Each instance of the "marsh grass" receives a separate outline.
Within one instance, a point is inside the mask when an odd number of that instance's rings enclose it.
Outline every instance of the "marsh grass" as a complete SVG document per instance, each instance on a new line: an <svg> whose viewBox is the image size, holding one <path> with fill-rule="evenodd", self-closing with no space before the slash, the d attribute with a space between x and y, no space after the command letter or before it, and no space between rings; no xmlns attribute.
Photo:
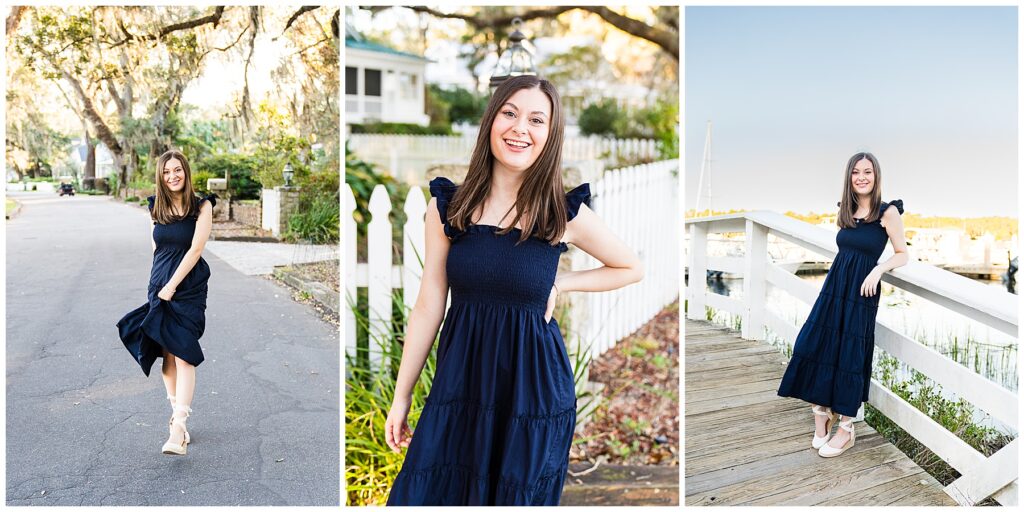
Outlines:
<svg viewBox="0 0 1024 512"><path fill-rule="evenodd" d="M874 370L874 378L908 403L927 415L942 426L985 456L989 456L1008 444L1014 438L994 428L978 424L975 420L975 408L963 399L954 399L944 396L941 387L916 370L909 369L911 377L907 379L900 379L902 362L883 352L880 356ZM947 485L961 476L955 469L872 406L865 404L865 421L942 484Z"/></svg>

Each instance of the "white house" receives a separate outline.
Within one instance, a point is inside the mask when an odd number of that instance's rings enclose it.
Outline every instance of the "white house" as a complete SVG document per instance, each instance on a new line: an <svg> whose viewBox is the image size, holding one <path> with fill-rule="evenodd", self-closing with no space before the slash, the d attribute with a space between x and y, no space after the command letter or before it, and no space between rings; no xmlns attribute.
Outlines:
<svg viewBox="0 0 1024 512"><path fill-rule="evenodd" d="M428 59L421 56L399 51L365 39L354 30L348 27L345 43L345 83L346 123L385 122L418 124L425 126L429 124L429 118L425 111L425 69Z"/></svg>

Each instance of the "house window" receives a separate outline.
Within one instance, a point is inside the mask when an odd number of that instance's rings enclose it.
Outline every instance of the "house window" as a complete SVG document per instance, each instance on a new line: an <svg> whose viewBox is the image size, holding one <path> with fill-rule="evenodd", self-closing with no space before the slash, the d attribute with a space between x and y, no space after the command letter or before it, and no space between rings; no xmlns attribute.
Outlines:
<svg viewBox="0 0 1024 512"><path fill-rule="evenodd" d="M399 87L402 99L407 100L415 100L416 96L416 75L411 73L406 73L404 72L399 74Z"/></svg>
<svg viewBox="0 0 1024 512"><path fill-rule="evenodd" d="M367 96L374 96L378 97L382 96L382 86L381 88L382 80L381 71L376 69L364 69L364 94Z"/></svg>
<svg viewBox="0 0 1024 512"><path fill-rule="evenodd" d="M345 93L348 95L358 95L358 69L354 67L345 67L345 80L346 78Z"/></svg>

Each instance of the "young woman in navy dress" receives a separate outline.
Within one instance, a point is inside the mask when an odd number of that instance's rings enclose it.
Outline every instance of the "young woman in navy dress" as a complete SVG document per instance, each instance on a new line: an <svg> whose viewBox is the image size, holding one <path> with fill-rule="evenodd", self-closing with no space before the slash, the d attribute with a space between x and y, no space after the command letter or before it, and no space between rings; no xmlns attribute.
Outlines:
<svg viewBox="0 0 1024 512"><path fill-rule="evenodd" d="M212 211L217 196L196 197L192 186L190 166L184 155L171 149L158 158L156 169L156 194L148 198L152 222L153 261L148 290L149 301L126 315L117 324L121 340L148 377L155 358L162 357L162 378L173 410L169 425L169 437L161 451L166 454L185 455L190 438L186 425L195 386L195 369L204 359L199 340L205 329L205 313L210 269L201 256L212 227Z"/></svg>
<svg viewBox="0 0 1024 512"><path fill-rule="evenodd" d="M573 291L599 292L619 288L642 279L641 262L587 206L590 186L584 184L565 194L560 173L564 122L559 96L551 83L533 76L518 76L498 86L487 107L465 181L458 186L445 178L433 179L426 217L426 254L421 288L408 322L402 360L383 436L395 453L408 446L403 466L390 491L388 505L557 505L560 499L575 422L576 404L573 374L560 331L552 316L557 294ZM411 394L442 322L434 380L414 435L407 425ZM557 272L558 260L570 242L604 264L590 270ZM451 307L444 310L450 288Z"/></svg>
<svg viewBox="0 0 1024 512"><path fill-rule="evenodd" d="M823 457L836 457L855 445L853 419L862 403L868 400L874 344L874 332L882 273L907 264L908 256L902 220L903 204L901 200L881 201L881 171L877 160L871 153L857 153L847 162L842 199L839 204L837 244L839 249L816 301L794 344L793 354L778 390L778 395L799 398L812 404L816 427L811 446ZM883 262L878 263L887 242L891 242L895 253ZM832 429L838 417L839 427L833 436Z"/></svg>

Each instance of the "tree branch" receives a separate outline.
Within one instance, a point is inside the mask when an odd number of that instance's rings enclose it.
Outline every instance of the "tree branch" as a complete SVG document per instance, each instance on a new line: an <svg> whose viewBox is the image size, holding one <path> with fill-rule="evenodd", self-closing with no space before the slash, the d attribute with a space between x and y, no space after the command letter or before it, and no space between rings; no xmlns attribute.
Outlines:
<svg viewBox="0 0 1024 512"><path fill-rule="evenodd" d="M10 13L6 19L6 33L9 37L16 30L24 13L28 8L24 6L12 6Z"/></svg>
<svg viewBox="0 0 1024 512"><path fill-rule="evenodd" d="M305 13L316 9L321 6L302 6L288 19L284 28L281 33L278 37L284 34L292 25L297 19Z"/></svg>
<svg viewBox="0 0 1024 512"><path fill-rule="evenodd" d="M434 17L456 19L461 19L479 30L484 29L491 29L510 25L515 18L519 18L525 21L537 18L553 18L567 11L577 8L573 6L565 6L546 8L540 8L523 12L524 13L499 16L488 18L472 15L468 15L456 13L444 13L428 7L420 6L402 6L417 12L429 14Z"/></svg>
<svg viewBox="0 0 1024 512"><path fill-rule="evenodd" d="M225 6L217 6L212 14L198 18L165 26L160 29L156 35L152 34L135 35L130 33L122 23L120 27L125 35L125 39L110 44L111 48L122 45L134 40L141 41L148 41L157 40L177 31L195 28L208 24L213 24L215 28L219 23L225 10Z"/></svg>
<svg viewBox="0 0 1024 512"><path fill-rule="evenodd" d="M515 17L525 21L537 18L554 18L563 13L575 9L581 9L597 15L613 26L636 37L647 40L660 47L668 53L678 62L679 55L678 33L657 28L620 14L606 7L600 6L565 6L528 10L519 14L502 15L488 18L480 16L455 13L445 13L425 6L402 6L416 12L425 13L438 18L460 19L478 30L501 28L510 25ZM370 8L371 12L376 12L381 8Z"/></svg>
<svg viewBox="0 0 1024 512"><path fill-rule="evenodd" d="M80 82L72 75L62 68L61 71L62 75L74 89L82 103L82 115L86 118L96 131L98 138L106 145L109 150L119 156L121 156L123 149L113 133L96 110L91 99L86 94Z"/></svg>
<svg viewBox="0 0 1024 512"><path fill-rule="evenodd" d="M617 13L606 7L600 6L581 6L580 9L596 14L615 27L625 32L649 41L657 45L674 57L677 62L679 58L678 34L656 28L636 20Z"/></svg>

